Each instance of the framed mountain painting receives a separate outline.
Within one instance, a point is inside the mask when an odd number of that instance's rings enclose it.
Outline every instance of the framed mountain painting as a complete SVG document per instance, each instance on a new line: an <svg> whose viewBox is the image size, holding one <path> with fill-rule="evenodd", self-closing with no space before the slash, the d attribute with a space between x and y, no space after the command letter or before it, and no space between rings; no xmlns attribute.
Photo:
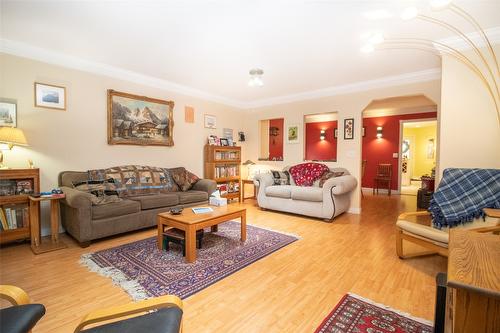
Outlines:
<svg viewBox="0 0 500 333"><path fill-rule="evenodd" d="M174 102L152 98L111 90L108 90L108 144L143 145L166 146L173 146L173 114Z"/></svg>

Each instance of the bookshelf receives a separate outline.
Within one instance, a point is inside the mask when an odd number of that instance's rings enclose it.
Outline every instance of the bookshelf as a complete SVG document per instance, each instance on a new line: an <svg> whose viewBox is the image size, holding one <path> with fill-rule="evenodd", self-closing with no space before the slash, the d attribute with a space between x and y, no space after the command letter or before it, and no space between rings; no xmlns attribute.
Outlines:
<svg viewBox="0 0 500 333"><path fill-rule="evenodd" d="M29 193L40 192L39 169L0 169L0 218L1 222L0 231L0 244L31 238L29 208Z"/></svg>
<svg viewBox="0 0 500 333"><path fill-rule="evenodd" d="M205 145L205 166L204 168L205 178L212 179L216 181L223 197L230 199L236 199L240 200L240 176L241 154L241 147L233 146L227 146Z"/></svg>

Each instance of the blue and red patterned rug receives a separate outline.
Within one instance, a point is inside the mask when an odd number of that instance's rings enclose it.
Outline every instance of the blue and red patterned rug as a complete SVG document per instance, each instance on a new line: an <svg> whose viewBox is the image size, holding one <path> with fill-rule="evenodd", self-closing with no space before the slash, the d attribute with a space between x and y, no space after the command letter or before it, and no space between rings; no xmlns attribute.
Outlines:
<svg viewBox="0 0 500 333"><path fill-rule="evenodd" d="M294 236L247 225L247 239L244 243L240 241L240 223L231 221L219 225L217 233L206 232L203 241L203 248L198 250L196 262L189 264L185 262L180 245L171 243L169 252L158 250L155 236L151 238L81 256L81 263L93 271L112 279L114 283L120 286L136 300L168 294L172 294L185 298L201 290L256 261L299 239Z"/></svg>
<svg viewBox="0 0 500 333"><path fill-rule="evenodd" d="M349 293L344 296L334 309L323 321L320 326L316 329L315 333L366 333L370 332L385 333L433 333L432 323L423 319L413 317L409 315L363 298L355 294Z"/></svg>

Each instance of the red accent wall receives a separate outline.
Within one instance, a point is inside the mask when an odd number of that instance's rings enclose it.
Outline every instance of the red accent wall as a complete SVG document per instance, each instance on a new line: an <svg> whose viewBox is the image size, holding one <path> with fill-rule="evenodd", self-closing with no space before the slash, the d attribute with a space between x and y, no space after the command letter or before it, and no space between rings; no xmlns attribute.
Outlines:
<svg viewBox="0 0 500 333"><path fill-rule="evenodd" d="M284 128L284 119L283 118L279 119L271 119L269 122L269 127L278 127L278 136L269 136L269 159L276 159L283 160L283 144L284 132L283 134Z"/></svg>
<svg viewBox="0 0 500 333"><path fill-rule="evenodd" d="M393 190L398 190L398 158L393 158L391 154L399 152L400 120L421 119L437 119L437 112L422 113L390 116L367 118L363 118L363 125L365 128L365 135L362 139L362 160L367 160L366 169L362 181L362 187L373 188L374 183L373 180L376 174L376 168L378 164L385 163L389 163L393 165L392 184L391 186ZM377 140L376 133L376 128L381 125L383 128L383 137Z"/></svg>
<svg viewBox="0 0 500 333"><path fill-rule="evenodd" d="M334 129L337 128L337 121L329 121L325 122L306 123L305 148L305 160L336 160L337 156L337 139L334 138ZM325 140L320 140L320 136L321 130L325 130Z"/></svg>

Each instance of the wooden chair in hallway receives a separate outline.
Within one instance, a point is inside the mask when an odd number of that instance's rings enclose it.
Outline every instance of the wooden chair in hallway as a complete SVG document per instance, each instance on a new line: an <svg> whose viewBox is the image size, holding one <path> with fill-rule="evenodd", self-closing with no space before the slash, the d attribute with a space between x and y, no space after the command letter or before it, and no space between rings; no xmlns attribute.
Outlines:
<svg viewBox="0 0 500 333"><path fill-rule="evenodd" d="M374 177L374 181L373 194L375 194L375 189L378 195L378 192L379 188L387 188L389 197L391 195L392 175L392 164L378 164L377 167L376 176ZM387 185L387 187L381 187L381 185Z"/></svg>
<svg viewBox="0 0 500 333"><path fill-rule="evenodd" d="M362 188L362 184L364 177L366 168L367 160L362 160L361 171L361 186L360 184L361 194L363 198L364 196L363 190Z"/></svg>

